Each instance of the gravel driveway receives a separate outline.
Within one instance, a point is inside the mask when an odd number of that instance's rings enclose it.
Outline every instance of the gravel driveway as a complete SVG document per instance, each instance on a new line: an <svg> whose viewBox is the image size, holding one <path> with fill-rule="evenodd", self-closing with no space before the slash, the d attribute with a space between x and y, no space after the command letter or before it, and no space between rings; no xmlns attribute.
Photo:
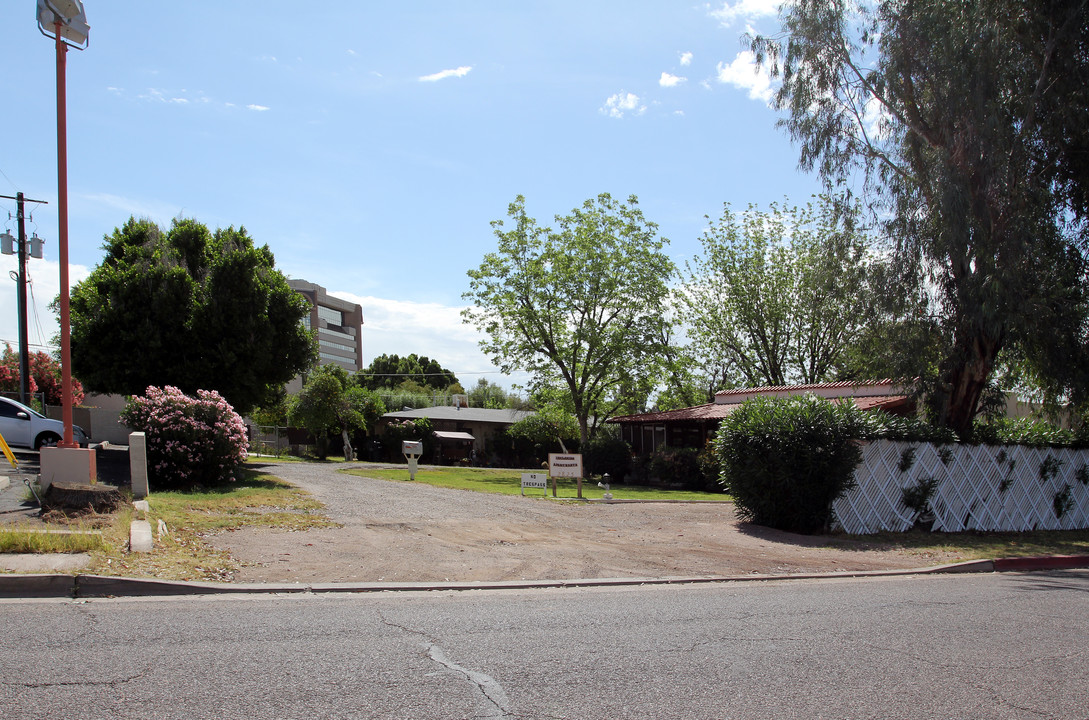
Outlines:
<svg viewBox="0 0 1089 720"><path fill-rule="evenodd" d="M916 568L956 561L953 556L877 549L860 542L828 540L780 532L738 522L731 503L590 503L558 502L541 498L485 494L345 475L338 469L367 468L366 464L269 463L253 466L302 487L327 507L325 513L344 527L295 532L248 528L213 537L213 545L228 551L245 565L235 579L242 582L493 581L641 577L703 577Z"/></svg>

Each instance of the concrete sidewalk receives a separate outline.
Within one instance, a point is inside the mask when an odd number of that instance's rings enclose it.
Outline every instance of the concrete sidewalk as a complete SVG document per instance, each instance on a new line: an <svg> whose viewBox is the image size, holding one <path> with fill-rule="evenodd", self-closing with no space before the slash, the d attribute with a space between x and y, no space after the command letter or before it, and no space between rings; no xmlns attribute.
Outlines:
<svg viewBox="0 0 1089 720"><path fill-rule="evenodd" d="M711 583L889 577L934 574L1041 571L1089 568L1089 556L1058 556L970 561L956 564L905 570L816 573L789 575L750 575L731 577L609 578L566 580L534 580L495 582L398 583L394 582L340 583L224 583L177 581L90 575L46 574L0 574L0 598L74 598L137 597L223 594L359 593L400 591L475 590L496 590Z"/></svg>

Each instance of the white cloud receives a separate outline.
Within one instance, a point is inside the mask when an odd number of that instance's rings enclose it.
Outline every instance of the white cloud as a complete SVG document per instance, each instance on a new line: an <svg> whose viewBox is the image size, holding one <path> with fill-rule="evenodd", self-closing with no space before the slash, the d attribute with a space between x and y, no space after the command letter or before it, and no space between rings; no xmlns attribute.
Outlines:
<svg viewBox="0 0 1089 720"><path fill-rule="evenodd" d="M264 106L256 104L250 104L245 107L250 110L258 112L264 112L270 109L268 106Z"/></svg>
<svg viewBox="0 0 1089 720"><path fill-rule="evenodd" d="M748 22L761 17L777 15L779 6L784 0L738 0L734 3L723 2L722 7L716 10L710 11L710 15L718 20L725 27L730 27L737 19L742 19Z"/></svg>
<svg viewBox="0 0 1089 720"><path fill-rule="evenodd" d="M720 62L717 67L717 80L721 83L734 85L736 87L747 90L750 98L762 100L766 103L770 102L774 92L770 75L767 69L759 67L756 63L754 54L749 51L741 51L731 64Z"/></svg>
<svg viewBox="0 0 1089 720"><path fill-rule="evenodd" d="M464 77L472 70L472 66L462 66L455 69L448 69L429 75L421 76L417 79L422 82L436 82L451 77Z"/></svg>
<svg viewBox="0 0 1089 720"><path fill-rule="evenodd" d="M435 303L424 303L357 295L345 292L331 291L330 295L362 306L364 319L363 332L364 363L369 364L375 357L385 354L397 354L402 356L413 353L430 357L455 373L464 386L469 387L480 377L486 377L492 382L509 387L511 383L525 384L528 378L522 372L509 377L499 374L497 368L480 352L479 343L482 336L473 326L462 322L461 315L462 307L453 307Z"/></svg>
<svg viewBox="0 0 1089 720"><path fill-rule="evenodd" d="M687 78L674 75L667 72L662 72L659 82L660 87L674 87L681 83L687 82Z"/></svg>
<svg viewBox="0 0 1089 720"><path fill-rule="evenodd" d="M163 203L151 203L106 193L82 193L77 196L80 202L89 206L114 208L119 211L119 215L141 218L150 218L156 222L168 224L171 219L183 211L179 206Z"/></svg>
<svg viewBox="0 0 1089 720"><path fill-rule="evenodd" d="M59 330L57 318L48 306L59 293L59 262L48 257L57 253L56 245L47 238L45 249L46 259L33 259L28 262L27 272L30 282L28 292L28 343L33 351L42 350L51 351L48 345ZM15 283L13 281L0 295L0 344L7 342L17 351L19 318ZM0 256L0 274L5 278L9 278L9 272L18 272L18 261L16 256ZM84 266L69 263L69 281L72 286L89 276L89 269Z"/></svg>
<svg viewBox="0 0 1089 720"><path fill-rule="evenodd" d="M888 140L894 122L894 118L880 101L871 96L867 101L863 109L863 121L867 132L871 138L879 141Z"/></svg>
<svg viewBox="0 0 1089 720"><path fill-rule="evenodd" d="M679 59L680 65L684 66L688 66L692 63L693 53L691 52L682 52Z"/></svg>
<svg viewBox="0 0 1089 720"><path fill-rule="evenodd" d="M626 93L622 91L609 97L604 106L600 108L600 112L614 118L622 118L627 113L632 113L638 115L642 115L647 109L638 96L631 93Z"/></svg>

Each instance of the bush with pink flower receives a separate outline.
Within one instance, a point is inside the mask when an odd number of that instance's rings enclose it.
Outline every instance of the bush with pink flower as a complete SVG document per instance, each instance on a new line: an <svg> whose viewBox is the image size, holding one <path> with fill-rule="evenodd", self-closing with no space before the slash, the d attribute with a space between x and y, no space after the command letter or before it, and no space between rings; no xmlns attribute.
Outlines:
<svg viewBox="0 0 1089 720"><path fill-rule="evenodd" d="M197 397L188 396L173 386L153 387L147 389L145 396L133 396L121 415L121 422L133 429L146 433L149 484L154 488L180 488L234 481L236 472L247 456L247 431L242 419L225 399L215 391L197 390Z"/></svg>

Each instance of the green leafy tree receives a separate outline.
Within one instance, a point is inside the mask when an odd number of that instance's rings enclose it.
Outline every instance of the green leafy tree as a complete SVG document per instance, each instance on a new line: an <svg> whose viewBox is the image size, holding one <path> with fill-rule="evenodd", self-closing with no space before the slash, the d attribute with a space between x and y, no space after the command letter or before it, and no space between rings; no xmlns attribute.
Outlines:
<svg viewBox="0 0 1089 720"><path fill-rule="evenodd" d="M824 382L839 375L850 348L862 337L867 321L872 322L867 274L869 263L866 236L857 228L858 210L845 210L823 196L815 206L781 208L773 204L767 212L750 206L746 213L733 213L727 204L721 219L702 238L704 254L687 263L688 279L680 298L692 345L691 354L700 359L704 374L723 386L711 390L742 384L752 386Z"/></svg>
<svg viewBox="0 0 1089 720"><path fill-rule="evenodd" d="M526 416L513 424L507 430L507 434L513 438L526 440L532 443L539 452L545 452L558 445L561 452L568 453L567 442L578 440L580 432L578 422L573 415L556 405L543 405L535 413Z"/></svg>
<svg viewBox="0 0 1089 720"><path fill-rule="evenodd" d="M432 421L427 417L413 419L393 420L385 426L383 434L387 455L387 459L398 462L404 461L405 457L402 452L402 442L408 440L423 442L423 452L422 457L427 458L434 457L435 451L435 441Z"/></svg>
<svg viewBox="0 0 1089 720"><path fill-rule="evenodd" d="M917 375L929 396L934 420L967 438L1001 351L1012 345L1047 391L1084 403L1089 395L1089 266L1085 256L1089 215L1089 82L1089 4L1079 0L1041 3L1027 0L885 0L878 2L799 0L782 6L783 34L753 39L755 55L783 80L775 102L788 113L782 123L801 147L801 167L816 170L832 185L862 171L891 238L898 282L889 284L891 298L928 296L926 315L938 322L939 357L906 358L907 376Z"/></svg>
<svg viewBox="0 0 1089 720"><path fill-rule="evenodd" d="M494 409L502 409L510 407L510 398L505 390L499 385L484 378L479 378L476 384L467 390L467 396L470 407Z"/></svg>
<svg viewBox="0 0 1089 720"><path fill-rule="evenodd" d="M520 196L508 207L509 227L502 220L491 223L499 246L485 256L479 268L469 271L470 290L462 296L473 304L463 312L464 319L484 334L481 347L505 373L523 369L533 374L539 385L547 386L554 377L570 395L583 447L589 438L591 417L608 417L621 402L623 389L645 387L645 379L654 375L665 335L662 308L668 297L667 283L674 273L674 264L662 250L667 241L657 236L657 226L644 219L634 196L623 204L602 193L565 216L556 216L556 229L541 227L526 213L524 198Z"/></svg>
<svg viewBox="0 0 1089 720"><path fill-rule="evenodd" d="M325 458L330 432L339 432L344 442L344 456L346 460L352 459L354 453L350 439L350 431L358 430L372 431L376 422L386 411L384 404L375 392L363 389L354 383L345 369L335 365L323 365L314 370L307 379L303 389L288 401L288 416L291 423L306 429L316 438L319 457Z"/></svg>
<svg viewBox="0 0 1089 720"><path fill-rule="evenodd" d="M403 384L410 381L422 387L437 391L447 391L458 382L454 373L443 367L436 361L424 356L418 356L414 353L404 357L384 354L375 358L369 365L356 376L362 386L372 390L397 388Z"/></svg>
<svg viewBox="0 0 1089 720"><path fill-rule="evenodd" d="M73 370L91 392L137 395L150 386L172 385L191 395L199 389L217 390L242 414L260 404L272 404L286 382L311 366L315 356L312 338L300 322L310 310L305 299L289 287L267 246L256 247L243 228L218 229L213 233L196 220L176 220L166 232L151 221L131 219L106 238L104 260L71 293L71 346Z"/></svg>

